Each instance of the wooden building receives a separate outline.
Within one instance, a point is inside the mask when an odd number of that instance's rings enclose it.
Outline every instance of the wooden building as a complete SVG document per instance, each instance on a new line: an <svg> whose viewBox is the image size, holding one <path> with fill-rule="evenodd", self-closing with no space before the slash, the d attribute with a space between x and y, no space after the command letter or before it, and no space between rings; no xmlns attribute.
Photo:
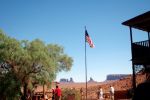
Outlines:
<svg viewBox="0 0 150 100"><path fill-rule="evenodd" d="M128 26L130 31L131 48L132 60L133 77L133 89L137 88L136 87L136 68L139 68L136 66L142 66L144 69L144 71L150 73L150 11L147 12L142 14L126 21L121 24ZM133 39L134 38L133 35L133 29L136 29L141 30L147 33L147 39L142 41L134 42Z"/></svg>

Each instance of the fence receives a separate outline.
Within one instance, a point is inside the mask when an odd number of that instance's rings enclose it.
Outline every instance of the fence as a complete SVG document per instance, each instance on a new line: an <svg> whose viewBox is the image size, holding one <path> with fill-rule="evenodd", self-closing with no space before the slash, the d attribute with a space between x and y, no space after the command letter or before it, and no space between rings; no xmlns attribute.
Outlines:
<svg viewBox="0 0 150 100"><path fill-rule="evenodd" d="M130 100L131 96L131 95L128 90L123 90L119 91L115 91L114 98L116 100ZM99 92L97 91L89 91L88 90L87 95L88 93L87 100L98 100L99 98ZM43 97L44 97L42 92L38 93L37 93L33 96L32 100L42 100L40 99L44 100ZM108 92L104 92L104 96L103 94L104 100L110 100L110 93ZM75 94L68 94L67 96L67 100L75 100ZM52 100L52 92L47 92L45 93L48 97L48 100ZM85 91L84 91L79 95L81 95L80 100L85 100Z"/></svg>

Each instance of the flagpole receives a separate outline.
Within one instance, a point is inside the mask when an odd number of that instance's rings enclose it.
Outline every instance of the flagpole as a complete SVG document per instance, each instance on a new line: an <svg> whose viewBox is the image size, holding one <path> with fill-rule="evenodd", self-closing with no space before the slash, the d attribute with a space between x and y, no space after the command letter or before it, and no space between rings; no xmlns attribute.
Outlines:
<svg viewBox="0 0 150 100"><path fill-rule="evenodd" d="M85 37L85 73L86 85L86 92L85 90L86 94L86 100L87 100L87 67L86 54L86 34ZM85 32L86 30L86 25L85 27Z"/></svg>

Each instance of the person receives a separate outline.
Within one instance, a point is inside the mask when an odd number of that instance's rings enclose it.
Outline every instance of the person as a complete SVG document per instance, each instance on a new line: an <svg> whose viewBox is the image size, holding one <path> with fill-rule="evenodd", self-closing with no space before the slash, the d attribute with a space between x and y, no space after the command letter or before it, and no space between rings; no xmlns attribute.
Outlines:
<svg viewBox="0 0 150 100"><path fill-rule="evenodd" d="M101 100L105 99L103 97L103 90L100 86L99 93L100 91L99 95L99 99Z"/></svg>
<svg viewBox="0 0 150 100"><path fill-rule="evenodd" d="M48 95L46 94L45 96L45 100L48 100Z"/></svg>
<svg viewBox="0 0 150 100"><path fill-rule="evenodd" d="M114 100L114 94L115 90L114 92L114 87L112 86L110 86L110 96L111 100Z"/></svg>
<svg viewBox="0 0 150 100"><path fill-rule="evenodd" d="M31 99L31 92L28 88L27 93L27 98L26 96L27 100L29 100Z"/></svg>
<svg viewBox="0 0 150 100"><path fill-rule="evenodd" d="M83 100L83 89L81 87L80 92L81 96L81 100Z"/></svg>
<svg viewBox="0 0 150 100"><path fill-rule="evenodd" d="M55 100L55 90L56 89L52 88L52 100Z"/></svg>
<svg viewBox="0 0 150 100"><path fill-rule="evenodd" d="M55 94L55 100L60 100L61 94L61 89L57 86L59 85L56 85Z"/></svg>

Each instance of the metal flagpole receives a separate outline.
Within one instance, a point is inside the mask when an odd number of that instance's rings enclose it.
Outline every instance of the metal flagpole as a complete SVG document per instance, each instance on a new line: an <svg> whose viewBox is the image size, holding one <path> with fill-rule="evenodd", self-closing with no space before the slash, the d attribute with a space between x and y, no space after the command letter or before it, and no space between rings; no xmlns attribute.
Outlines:
<svg viewBox="0 0 150 100"><path fill-rule="evenodd" d="M86 84L86 92L85 90L86 94L86 100L87 100L87 68L86 55L86 34L85 37L85 72ZM86 30L86 25L85 27L85 32Z"/></svg>

